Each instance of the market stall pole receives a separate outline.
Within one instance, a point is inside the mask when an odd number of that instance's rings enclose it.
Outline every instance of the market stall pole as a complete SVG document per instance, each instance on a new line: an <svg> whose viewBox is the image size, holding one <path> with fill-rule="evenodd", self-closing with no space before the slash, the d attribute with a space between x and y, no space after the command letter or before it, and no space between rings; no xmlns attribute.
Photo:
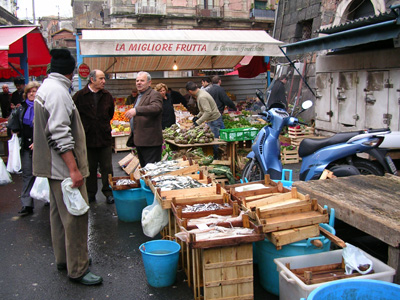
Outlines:
<svg viewBox="0 0 400 300"><path fill-rule="evenodd" d="M400 213L400 177L389 174L384 175L386 176L360 175L324 180L311 181L305 182L298 181L293 184L300 191L318 199L321 204L336 210L336 218L382 241L388 245L388 265L397 270L394 282L400 284L400 278Z"/></svg>

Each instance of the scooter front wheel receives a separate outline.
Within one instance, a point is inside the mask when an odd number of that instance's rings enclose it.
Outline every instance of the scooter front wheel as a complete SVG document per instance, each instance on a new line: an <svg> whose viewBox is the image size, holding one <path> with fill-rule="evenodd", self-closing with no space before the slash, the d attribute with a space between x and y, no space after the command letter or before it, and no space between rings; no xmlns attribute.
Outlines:
<svg viewBox="0 0 400 300"><path fill-rule="evenodd" d="M264 175L259 163L255 160L252 159L248 161L243 169L242 173L242 177L243 181L249 181L249 182L262 180L264 179Z"/></svg>

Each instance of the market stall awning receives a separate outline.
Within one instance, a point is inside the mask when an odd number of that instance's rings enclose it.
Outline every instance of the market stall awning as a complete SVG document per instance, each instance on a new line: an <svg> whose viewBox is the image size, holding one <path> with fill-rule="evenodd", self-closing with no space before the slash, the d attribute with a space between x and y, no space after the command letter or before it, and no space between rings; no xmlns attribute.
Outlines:
<svg viewBox="0 0 400 300"><path fill-rule="evenodd" d="M399 38L400 30L400 23L396 19L366 26L335 33L329 35L311 39L281 46L281 48L286 49L286 54L290 56L291 55L301 54L309 52L332 49L336 49L354 46L391 39Z"/></svg>
<svg viewBox="0 0 400 300"><path fill-rule="evenodd" d="M46 74L46 67L50 60L51 59L47 45L38 27L34 26L8 26L6 27L0 27L0 78L7 78L21 76L16 70L17 70L24 75L24 61L27 57L28 71L29 75L38 76Z"/></svg>
<svg viewBox="0 0 400 300"><path fill-rule="evenodd" d="M148 30L117 29L113 30L82 30L82 37L79 41L80 47L80 54L83 60L92 69L96 68L115 73L124 72L134 72L143 70L150 71L162 71L171 70L175 62L180 70L219 69L233 68L245 56L284 56L278 47L284 43L270 37L265 31L252 30Z"/></svg>

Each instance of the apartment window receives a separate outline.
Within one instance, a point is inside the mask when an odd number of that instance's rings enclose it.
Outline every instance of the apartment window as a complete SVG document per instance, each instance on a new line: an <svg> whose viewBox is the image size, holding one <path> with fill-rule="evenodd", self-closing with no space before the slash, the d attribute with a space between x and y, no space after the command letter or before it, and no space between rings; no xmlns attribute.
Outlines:
<svg viewBox="0 0 400 300"><path fill-rule="evenodd" d="M312 25L313 23L312 19L310 20L306 20L298 23L296 29L296 40L298 41L311 39L312 35Z"/></svg>

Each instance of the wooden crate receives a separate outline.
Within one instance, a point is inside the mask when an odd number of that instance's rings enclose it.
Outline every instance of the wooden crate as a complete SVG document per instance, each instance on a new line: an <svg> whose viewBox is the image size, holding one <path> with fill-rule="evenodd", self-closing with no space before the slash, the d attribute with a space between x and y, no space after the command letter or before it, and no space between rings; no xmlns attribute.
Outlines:
<svg viewBox="0 0 400 300"><path fill-rule="evenodd" d="M140 183L139 181L135 180L133 174L129 175L131 176L119 177L112 177L112 175L110 174L108 175L109 185L110 185L112 190L123 190L135 188L140 188ZM122 179L129 179L135 181L134 183L125 185L116 185L116 182Z"/></svg>
<svg viewBox="0 0 400 300"><path fill-rule="evenodd" d="M282 164L288 164L299 163L301 159L298 154L298 150L287 150L285 147L281 153L281 160Z"/></svg>
<svg viewBox="0 0 400 300"><path fill-rule="evenodd" d="M288 133L290 138L296 138L301 137L305 138L307 136L313 136L314 134L314 128L312 127L307 127L303 128L299 127L288 127Z"/></svg>
<svg viewBox="0 0 400 300"><path fill-rule="evenodd" d="M326 223L329 221L327 210L322 208L315 199L310 200L309 196L297 192L297 188L293 187L291 192L278 195L250 202L249 208L256 211L257 219L263 227L263 231L266 233L282 230L295 228L313 225L313 224Z"/></svg>
<svg viewBox="0 0 400 300"><path fill-rule="evenodd" d="M217 299L254 299L253 280L253 254L252 243L247 244L232 246L207 249L191 249L190 252L191 276L192 286L194 293L194 300L202 299L206 300Z"/></svg>
<svg viewBox="0 0 400 300"><path fill-rule="evenodd" d="M267 197L269 197L277 194L289 192L290 190L284 187L281 182L276 183L276 182L271 180L269 174L265 174L264 180L237 184L226 186L227 191L229 192L231 196L233 201L238 201L240 205L244 206L246 209L246 203ZM238 187L244 187L253 185L256 184L261 184L265 186L265 188L254 190L249 190L240 192L235 189Z"/></svg>

